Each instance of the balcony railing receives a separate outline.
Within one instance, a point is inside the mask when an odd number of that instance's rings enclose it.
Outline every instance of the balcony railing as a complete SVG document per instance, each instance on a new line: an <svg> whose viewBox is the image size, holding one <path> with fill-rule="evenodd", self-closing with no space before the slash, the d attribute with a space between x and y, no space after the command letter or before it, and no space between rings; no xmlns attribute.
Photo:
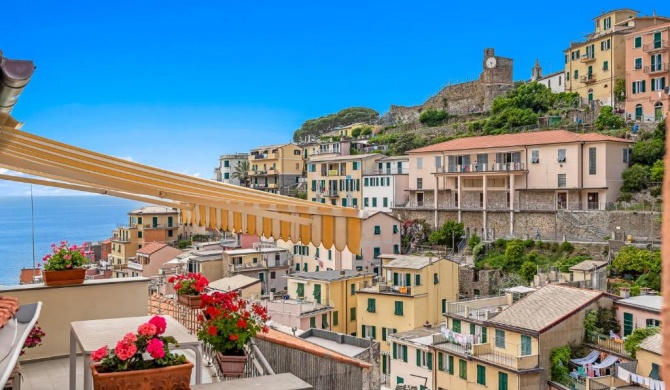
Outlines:
<svg viewBox="0 0 670 390"><path fill-rule="evenodd" d="M644 66L644 70L643 71L644 73L651 74L661 72L667 72L669 69L669 64L667 63L658 63L653 66Z"/></svg>
<svg viewBox="0 0 670 390"><path fill-rule="evenodd" d="M229 265L231 272L239 272L250 271L260 269L281 267L285 267L290 265L289 259L275 260L274 259L266 261L256 262L258 263L233 264Z"/></svg>
<svg viewBox="0 0 670 390"><path fill-rule="evenodd" d="M668 47L668 42L664 40L660 40L662 41L655 41L651 43L645 44L643 46L643 51L649 53L666 50Z"/></svg>
<svg viewBox="0 0 670 390"><path fill-rule="evenodd" d="M268 186L268 188L272 189L276 189L278 188L278 184L276 183L269 183Z"/></svg>
<svg viewBox="0 0 670 390"><path fill-rule="evenodd" d="M340 171L336 169L334 170L328 170L327 172L327 176L343 176L345 175L344 171L343 173L340 173Z"/></svg>
<svg viewBox="0 0 670 390"><path fill-rule="evenodd" d="M392 167L394 168L372 169L363 171L364 175L390 175L403 174L407 174L409 173L409 169L407 168L403 168L399 169L396 167Z"/></svg>
<svg viewBox="0 0 670 390"><path fill-rule="evenodd" d="M392 294L407 295L412 296L412 287L406 286L397 286L390 283L389 284L383 283L379 283L369 287L365 287L361 289L361 291L368 292L379 293Z"/></svg>
<svg viewBox="0 0 670 390"><path fill-rule="evenodd" d="M338 197L338 190L334 189L330 189L324 192L324 196L329 197Z"/></svg>
<svg viewBox="0 0 670 390"><path fill-rule="evenodd" d="M158 229L173 228L177 228L178 226L178 224L174 223L167 223L163 224L146 224L144 225L144 229Z"/></svg>
<svg viewBox="0 0 670 390"><path fill-rule="evenodd" d="M583 83L588 84L596 82L596 77L594 73L589 73L589 74L582 76L581 75L580 81Z"/></svg>
<svg viewBox="0 0 670 390"><path fill-rule="evenodd" d="M449 165L445 167L437 167L437 173L462 173L485 172L493 172L522 171L526 170L525 163L494 163L490 164L486 163L480 163L476 164L469 164L463 165L459 164L455 165Z"/></svg>
<svg viewBox="0 0 670 390"><path fill-rule="evenodd" d="M477 344L473 346L473 355L478 358L500 365L512 368L518 370L522 370L531 369L539 367L539 355L516 356L499 351L492 347L491 344Z"/></svg>
<svg viewBox="0 0 670 390"><path fill-rule="evenodd" d="M597 334L590 334L586 339L586 341L601 348L623 355L627 356L628 352L624 349L624 345L623 340L618 340L605 335Z"/></svg>
<svg viewBox="0 0 670 390"><path fill-rule="evenodd" d="M590 62L595 61L595 55L592 53L587 53L581 57L581 61L582 63L586 63Z"/></svg>
<svg viewBox="0 0 670 390"><path fill-rule="evenodd" d="M128 268L135 270L142 271L143 269L143 265L136 262L128 262L127 265Z"/></svg>

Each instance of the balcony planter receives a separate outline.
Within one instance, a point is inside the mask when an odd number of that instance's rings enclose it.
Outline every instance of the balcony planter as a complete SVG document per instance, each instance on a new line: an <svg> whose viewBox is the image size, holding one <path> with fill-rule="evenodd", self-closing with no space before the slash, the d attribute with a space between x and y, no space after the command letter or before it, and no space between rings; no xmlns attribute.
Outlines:
<svg viewBox="0 0 670 390"><path fill-rule="evenodd" d="M173 366L141 370L109 372L100 372L101 364L91 364L91 368L94 390L123 390L127 389L140 390L165 389L182 390L191 389L190 385L191 373L194 366L192 362Z"/></svg>
<svg viewBox="0 0 670 390"><path fill-rule="evenodd" d="M177 294L178 298L178 302L179 302L191 308L192 309L199 309L201 306L201 302L202 298L201 295L187 295Z"/></svg>
<svg viewBox="0 0 670 390"><path fill-rule="evenodd" d="M241 377L244 373L247 359L246 355L237 356L235 355L225 355L217 351L215 357L219 367L219 368L224 377L231 378L237 378Z"/></svg>
<svg viewBox="0 0 670 390"><path fill-rule="evenodd" d="M78 285L83 283L85 279L86 269L80 268L82 269L75 269L55 271L42 271L43 281L46 286Z"/></svg>

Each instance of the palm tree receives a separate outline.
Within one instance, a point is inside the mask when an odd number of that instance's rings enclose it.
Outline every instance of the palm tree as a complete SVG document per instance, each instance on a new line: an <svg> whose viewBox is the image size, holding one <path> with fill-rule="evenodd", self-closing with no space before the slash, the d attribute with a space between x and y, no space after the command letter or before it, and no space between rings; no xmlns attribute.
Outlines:
<svg viewBox="0 0 670 390"><path fill-rule="evenodd" d="M231 177L240 181L240 186L248 187L249 181L249 177L250 165L248 160L241 160L243 161L238 161L237 166L235 166L234 170Z"/></svg>

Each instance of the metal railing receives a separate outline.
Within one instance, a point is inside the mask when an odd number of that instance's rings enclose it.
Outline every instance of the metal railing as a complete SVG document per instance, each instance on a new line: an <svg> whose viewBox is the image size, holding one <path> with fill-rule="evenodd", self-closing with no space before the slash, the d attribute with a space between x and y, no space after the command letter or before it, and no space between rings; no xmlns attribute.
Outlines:
<svg viewBox="0 0 670 390"><path fill-rule="evenodd" d="M596 77L594 73L590 73L583 76L581 76L580 81L587 84L592 83L596 81Z"/></svg>
<svg viewBox="0 0 670 390"><path fill-rule="evenodd" d="M475 344L473 347L473 355L481 359L489 361L496 364L502 365L519 370L524 369L531 369L539 366L539 355L534 354L522 356L516 356L496 350L489 344Z"/></svg>
<svg viewBox="0 0 670 390"><path fill-rule="evenodd" d="M643 72L646 73L652 73L668 71L669 67L669 63L658 63L654 66L644 66L644 68Z"/></svg>
<svg viewBox="0 0 670 390"><path fill-rule="evenodd" d="M591 334L586 337L586 341L599 347L622 355L629 355L624 348L624 344L623 340L618 340L610 337L606 335L598 334Z"/></svg>
<svg viewBox="0 0 670 390"><path fill-rule="evenodd" d="M655 41L651 43L645 44L643 46L643 51L646 52L652 52L667 49L668 45L667 46L667 41L663 40L659 41Z"/></svg>
<svg viewBox="0 0 670 390"><path fill-rule="evenodd" d="M497 172L518 171L522 171L526 170L525 163L517 162L519 163L494 163L490 164L486 163L471 164L459 165L461 164L453 165L448 165L445 167L437 167L437 173L460 173L483 172Z"/></svg>
<svg viewBox="0 0 670 390"><path fill-rule="evenodd" d="M582 56L581 57L581 62L583 63L590 62L595 60L595 56L594 53L588 53Z"/></svg>
<svg viewBox="0 0 670 390"><path fill-rule="evenodd" d="M403 168L399 169L396 167L391 167L393 168L372 169L366 170L362 173L365 175L390 175L403 174L407 174L409 173L409 169L407 168Z"/></svg>

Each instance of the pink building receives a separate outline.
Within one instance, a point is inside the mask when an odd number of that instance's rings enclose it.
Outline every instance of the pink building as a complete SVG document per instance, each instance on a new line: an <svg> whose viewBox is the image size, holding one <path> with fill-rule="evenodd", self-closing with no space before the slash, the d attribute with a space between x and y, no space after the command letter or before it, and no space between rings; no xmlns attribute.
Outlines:
<svg viewBox="0 0 670 390"><path fill-rule="evenodd" d="M127 263L128 268L137 272L136 276L140 276L148 277L157 276L162 265L171 260L183 252L182 250L170 246L166 244L156 242L152 242L137 250L136 255L136 259L134 262L130 261Z"/></svg>
<svg viewBox="0 0 670 390"><path fill-rule="evenodd" d="M616 301L614 305L618 322L621 324L621 332L623 337L630 335L634 330L641 327L660 326L661 312L662 296L650 295L641 295Z"/></svg>
<svg viewBox="0 0 670 390"><path fill-rule="evenodd" d="M646 122L659 121L666 117L670 103L670 96L665 89L670 81L670 51L668 42L670 41L670 22L646 28L626 36L625 40L626 54L626 100L625 109L627 118L632 120Z"/></svg>

